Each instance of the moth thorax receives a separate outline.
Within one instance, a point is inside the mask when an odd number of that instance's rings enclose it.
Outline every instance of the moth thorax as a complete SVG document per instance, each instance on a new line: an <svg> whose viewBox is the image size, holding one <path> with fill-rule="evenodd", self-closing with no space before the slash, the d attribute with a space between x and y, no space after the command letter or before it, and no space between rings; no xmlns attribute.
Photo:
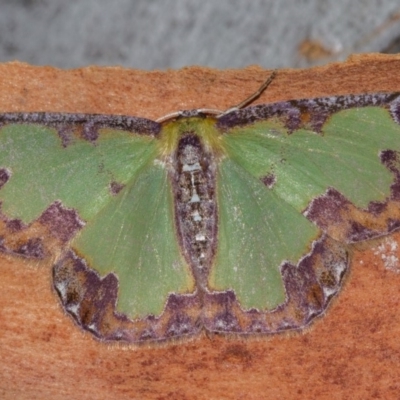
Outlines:
<svg viewBox="0 0 400 400"><path fill-rule="evenodd" d="M217 233L217 209L215 197L215 163L210 153L206 151L198 135L191 133L186 133L179 140L175 156L173 161L172 176L175 201L175 221L183 253L200 285L205 287L208 275L215 252Z"/></svg>

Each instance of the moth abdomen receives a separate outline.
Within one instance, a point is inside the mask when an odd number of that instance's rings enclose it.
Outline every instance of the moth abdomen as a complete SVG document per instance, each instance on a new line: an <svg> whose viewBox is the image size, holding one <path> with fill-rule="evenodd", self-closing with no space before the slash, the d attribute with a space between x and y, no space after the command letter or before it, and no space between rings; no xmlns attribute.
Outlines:
<svg viewBox="0 0 400 400"><path fill-rule="evenodd" d="M215 186L216 182L214 161L211 154L207 151L199 136L188 131L180 137L176 151L173 158L171 174L175 205L175 223L184 256L191 267L194 274L199 280L199 287L206 287L208 274L210 270L217 241L217 207L215 195Z"/></svg>

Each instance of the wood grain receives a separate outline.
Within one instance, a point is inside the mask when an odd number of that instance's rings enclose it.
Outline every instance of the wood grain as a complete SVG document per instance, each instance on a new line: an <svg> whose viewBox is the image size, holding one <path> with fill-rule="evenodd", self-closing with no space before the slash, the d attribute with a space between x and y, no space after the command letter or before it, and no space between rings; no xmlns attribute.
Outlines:
<svg viewBox="0 0 400 400"><path fill-rule="evenodd" d="M151 348L103 344L78 329L72 320L62 310L52 286L50 265L35 265L16 259L0 257L0 398L5 399L177 399L289 399L376 398L395 399L400 392L400 315L400 274L386 268L381 256L388 253L400 257L391 244L400 242L400 234L354 249L351 268L342 291L324 316L304 332L250 340L213 336ZM116 68L91 67L65 71L48 67L35 67L15 62L0 65L0 111L45 111L124 114L155 118L176 110L202 107L224 109L238 102L254 91L270 72L257 67L221 71L197 67L165 72L157 71L147 72ZM268 90L255 103L262 103L297 98L356 93L400 90L400 56L365 55L353 57L346 62L305 70L281 70Z"/></svg>

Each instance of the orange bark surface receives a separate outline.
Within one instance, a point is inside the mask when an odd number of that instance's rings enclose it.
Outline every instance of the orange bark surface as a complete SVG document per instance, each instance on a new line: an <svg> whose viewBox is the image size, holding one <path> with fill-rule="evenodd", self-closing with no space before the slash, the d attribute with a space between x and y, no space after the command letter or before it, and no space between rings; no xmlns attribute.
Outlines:
<svg viewBox="0 0 400 400"><path fill-rule="evenodd" d="M400 390L400 266L398 246L400 233L352 249L351 267L341 291L324 316L302 332L251 339L213 335L154 347L114 345L102 343L80 330L62 309L52 285L51 266L0 255L0 399L6 399L174 399L320 399L398 399ZM48 67L35 67L15 62L0 65L0 111L42 111L125 114L155 119L173 111L206 107L225 109L239 102L254 91L270 72L257 67L222 71L198 67L185 68L180 70L144 72L116 67L112 68L90 67L66 71ZM353 57L345 63L338 63L306 70L282 70L265 93L254 103L263 103L296 98L383 91L400 91L400 56L366 55Z"/></svg>

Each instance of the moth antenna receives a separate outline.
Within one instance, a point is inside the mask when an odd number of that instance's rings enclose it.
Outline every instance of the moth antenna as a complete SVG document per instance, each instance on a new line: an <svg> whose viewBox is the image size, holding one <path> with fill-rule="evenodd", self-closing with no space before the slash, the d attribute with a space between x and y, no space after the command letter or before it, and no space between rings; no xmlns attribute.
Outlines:
<svg viewBox="0 0 400 400"><path fill-rule="evenodd" d="M269 77L267 78L257 90L257 91L236 105L233 106L228 109L219 115L218 114L218 118L229 113L230 112L243 108L248 105L252 103L255 100L265 91L275 78L277 74L278 70L273 70Z"/></svg>
<svg viewBox="0 0 400 400"><path fill-rule="evenodd" d="M270 75L255 92L244 100L237 104L224 111L214 109L210 109L204 108L195 110L197 114L202 113L208 115L215 115L217 119L231 112L242 108L253 102L256 99L267 89L276 76L278 71L274 70ZM173 119L184 116L188 116L185 111L176 111L160 117L155 122L161 123Z"/></svg>

